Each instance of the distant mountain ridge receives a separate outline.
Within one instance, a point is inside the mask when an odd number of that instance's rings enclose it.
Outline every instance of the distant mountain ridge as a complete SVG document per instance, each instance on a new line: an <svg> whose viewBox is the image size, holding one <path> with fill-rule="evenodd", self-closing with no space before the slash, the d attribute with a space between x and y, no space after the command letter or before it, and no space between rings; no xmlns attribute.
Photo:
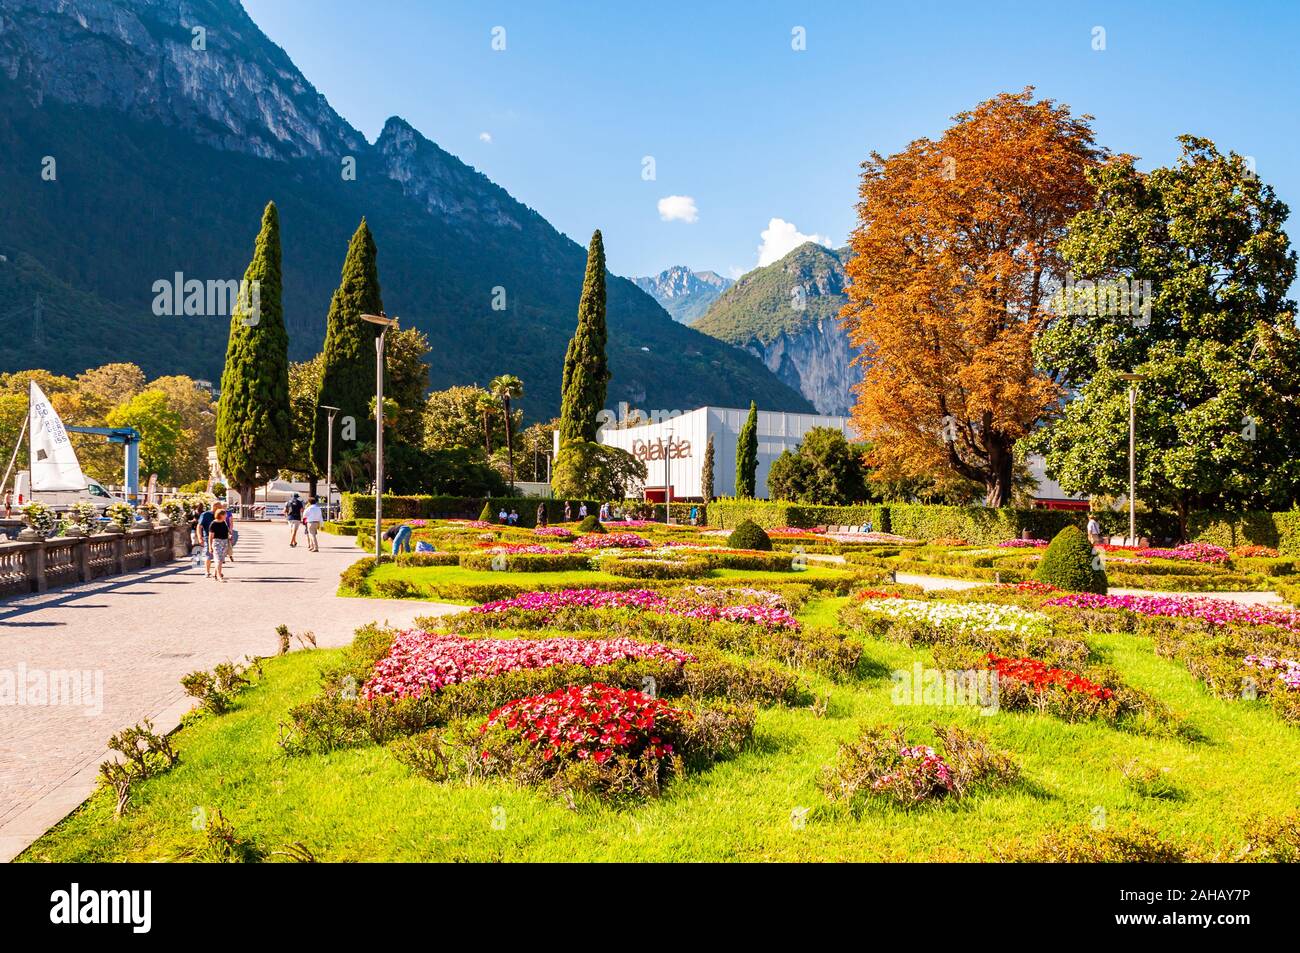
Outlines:
<svg viewBox="0 0 1300 953"><path fill-rule="evenodd" d="M772 372L808 399L821 414L847 415L855 402L851 389L861 378L861 370L850 365L857 356L837 318L847 299L845 288L848 281L844 266L849 249L834 250L808 241L772 264L747 273L717 299L692 327L757 356Z"/></svg>
<svg viewBox="0 0 1300 953"><path fill-rule="evenodd" d="M330 107L281 49L264 36L236 0L0 0L0 240L59 285L109 304L104 332L49 325L48 352L5 348L0 370L31 366L41 352L49 369L68 373L109 359L165 364L160 370L218 379L229 320L220 315L151 323L152 284L177 272L203 281L241 277L266 200L279 205L284 253L284 307L294 360L316 353L348 239L364 215L376 237L386 310L429 335L432 386L488 381L499 373L515 373L525 381L523 408L531 420L557 412L563 355L575 323L586 250L510 194L394 116L372 145ZM809 404L755 360L675 322L632 282L608 274L610 402L660 406L738 405L752 398L772 409L805 410ZM0 298L0 316L31 304L15 281L16 301ZM158 340L168 334L183 345L174 366L172 345ZM57 163L57 176L41 176L47 157ZM606 246L616 246L620 236L606 233Z"/></svg>
<svg viewBox="0 0 1300 953"><path fill-rule="evenodd" d="M678 322L689 325L704 314L712 303L735 282L712 271L694 271L686 266L678 265L666 269L655 276L634 278L636 285L650 295Z"/></svg>

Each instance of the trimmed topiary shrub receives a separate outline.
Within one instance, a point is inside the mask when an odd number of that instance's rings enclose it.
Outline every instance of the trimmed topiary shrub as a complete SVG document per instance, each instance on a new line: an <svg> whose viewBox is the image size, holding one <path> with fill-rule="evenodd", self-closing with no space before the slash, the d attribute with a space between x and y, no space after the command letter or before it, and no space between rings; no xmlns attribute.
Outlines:
<svg viewBox="0 0 1300 953"><path fill-rule="evenodd" d="M603 534L607 532L605 528L600 522L596 515L589 515L580 521L577 528L580 533L588 533Z"/></svg>
<svg viewBox="0 0 1300 953"><path fill-rule="evenodd" d="M735 549L743 549L763 551L772 551L771 539L764 530L751 520L745 520L733 530L728 539L728 547Z"/></svg>
<svg viewBox="0 0 1300 953"><path fill-rule="evenodd" d="M485 522L492 522L494 519L494 514L491 505L489 501L485 501L482 509L479 514L478 519Z"/></svg>
<svg viewBox="0 0 1300 953"><path fill-rule="evenodd" d="M1035 575L1036 580L1069 592L1086 592L1105 594L1109 588L1105 570L1093 567L1095 558L1092 546L1083 531L1076 526L1067 526L1055 536L1046 550Z"/></svg>

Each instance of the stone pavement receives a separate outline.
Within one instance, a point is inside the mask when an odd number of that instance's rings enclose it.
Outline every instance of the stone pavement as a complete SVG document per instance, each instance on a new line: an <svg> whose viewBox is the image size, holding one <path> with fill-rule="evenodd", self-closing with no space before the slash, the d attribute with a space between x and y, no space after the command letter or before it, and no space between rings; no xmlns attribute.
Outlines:
<svg viewBox="0 0 1300 953"><path fill-rule="evenodd" d="M84 800L94 788L98 765L107 756L106 742L113 733L148 716L160 731L171 730L192 702L178 685L183 674L247 655L273 655L277 650L276 625L286 623L293 632L312 630L321 648L346 645L357 627L371 620L409 626L415 616L460 611L461 607L411 600L346 599L335 596L340 571L362 556L351 538L320 534L320 553L287 546L288 530L284 524L243 522L228 583L219 584L185 561L43 594L0 601L0 862L9 860ZM66 695L73 685L71 703L49 704L50 688ZM26 688L26 698L13 694L15 682Z"/></svg>

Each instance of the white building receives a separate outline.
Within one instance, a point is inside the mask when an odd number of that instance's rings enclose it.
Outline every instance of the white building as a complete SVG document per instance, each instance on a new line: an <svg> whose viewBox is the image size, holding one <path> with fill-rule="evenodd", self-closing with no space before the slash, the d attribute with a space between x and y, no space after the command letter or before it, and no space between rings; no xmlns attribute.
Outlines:
<svg viewBox="0 0 1300 953"><path fill-rule="evenodd" d="M622 448L645 463L647 468L646 495L653 500L663 500L665 485L670 486L673 500L702 498L701 474L708 437L712 436L714 444L714 496L735 496L736 448L739 432L749 414L747 409L704 407L638 426L622 427L607 425L598 432L599 443ZM759 498L767 498L767 475L773 461L786 449L795 449L808 431L816 427L832 427L855 439L846 417L760 411L757 415L758 449L756 492Z"/></svg>

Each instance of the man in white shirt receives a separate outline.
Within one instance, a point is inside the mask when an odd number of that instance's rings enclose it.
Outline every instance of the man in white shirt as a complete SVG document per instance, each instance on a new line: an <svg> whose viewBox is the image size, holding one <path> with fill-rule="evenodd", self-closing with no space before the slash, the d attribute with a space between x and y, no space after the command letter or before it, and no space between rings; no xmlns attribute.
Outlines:
<svg viewBox="0 0 1300 953"><path fill-rule="evenodd" d="M1102 542L1102 529L1094 513L1090 515L1087 525L1087 534L1091 543L1095 545Z"/></svg>
<svg viewBox="0 0 1300 953"><path fill-rule="evenodd" d="M313 552L318 552L318 540L317 535L323 519L323 513L316 497L312 497L303 515L303 521L306 525L308 549Z"/></svg>

